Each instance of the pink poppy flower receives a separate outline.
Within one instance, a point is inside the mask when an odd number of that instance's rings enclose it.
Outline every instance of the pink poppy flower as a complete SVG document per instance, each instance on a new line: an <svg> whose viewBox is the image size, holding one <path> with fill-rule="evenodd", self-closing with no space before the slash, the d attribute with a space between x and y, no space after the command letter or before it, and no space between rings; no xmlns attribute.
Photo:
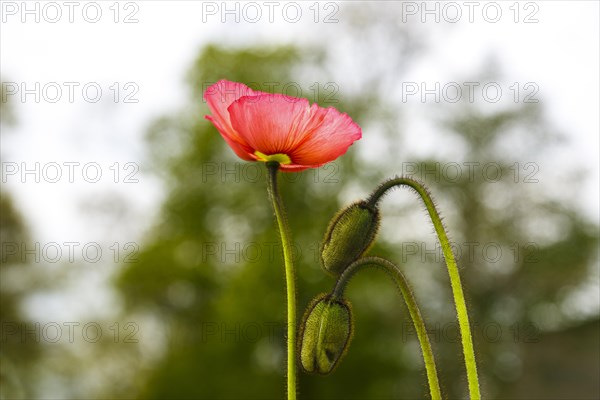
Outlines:
<svg viewBox="0 0 600 400"><path fill-rule="evenodd" d="M282 172L299 171L309 168L316 168L344 154L352 143L362 137L361 128L346 114L341 113L332 107L322 108L316 104L310 105L307 99L297 98L279 94L270 94L253 90L243 84L225 80L221 80L206 89L204 97L212 114L205 117L214 125L228 144L240 158L250 161L279 161Z"/></svg>

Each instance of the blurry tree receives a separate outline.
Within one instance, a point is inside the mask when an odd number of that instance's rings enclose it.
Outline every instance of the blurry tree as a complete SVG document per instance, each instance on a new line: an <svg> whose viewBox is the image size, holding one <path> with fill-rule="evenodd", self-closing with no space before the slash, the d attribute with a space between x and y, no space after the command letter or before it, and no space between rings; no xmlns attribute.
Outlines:
<svg viewBox="0 0 600 400"><path fill-rule="evenodd" d="M30 394L25 383L28 369L39 355L39 343L35 338L35 334L27 331L34 329L33 325L23 317L20 308L21 301L27 294L27 289L18 283L24 283L20 276L24 267L20 257L20 249L23 244L28 243L27 233L22 219L9 194L3 189L0 195L0 243L2 247L0 266L0 323L2 335L0 339L0 383L1 389L0 394L1 398L28 398Z"/></svg>
<svg viewBox="0 0 600 400"><path fill-rule="evenodd" d="M24 219L15 206L11 196L3 185L0 195L0 332L0 398L29 398L32 393L26 383L30 368L40 355L40 346L34 335L26 329L32 330L33 325L23 317L20 307L21 302L26 295L28 288L24 274L24 267L20 249L25 244L30 244L29 236ZM4 100L4 85L0 85L0 125L2 129L0 133L0 138L5 134L4 129L15 122L14 112L9 103Z"/></svg>

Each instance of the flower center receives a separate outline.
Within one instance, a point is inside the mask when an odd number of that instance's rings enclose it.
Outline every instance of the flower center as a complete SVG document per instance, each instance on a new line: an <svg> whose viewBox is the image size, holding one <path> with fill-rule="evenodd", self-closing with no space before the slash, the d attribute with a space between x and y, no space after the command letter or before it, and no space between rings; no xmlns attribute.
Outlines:
<svg viewBox="0 0 600 400"><path fill-rule="evenodd" d="M258 158L259 161L267 162L270 161L276 161L280 163L281 164L291 164L291 160L289 156L286 154L280 153L269 155L267 155L258 151L253 152Z"/></svg>

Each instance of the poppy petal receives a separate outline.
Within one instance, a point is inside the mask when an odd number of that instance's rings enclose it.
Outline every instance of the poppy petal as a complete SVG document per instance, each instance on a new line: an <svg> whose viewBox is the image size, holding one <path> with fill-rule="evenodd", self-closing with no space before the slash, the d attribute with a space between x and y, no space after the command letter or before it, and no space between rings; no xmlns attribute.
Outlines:
<svg viewBox="0 0 600 400"><path fill-rule="evenodd" d="M253 95L255 92L244 84L225 80L221 80L207 88L203 96L212 114L205 117L213 123L226 141L238 156L247 160L256 160L247 154L248 152L252 153L251 149L232 127L229 114L227 109L234 101L243 96L248 95Z"/></svg>
<svg viewBox="0 0 600 400"><path fill-rule="evenodd" d="M289 155L295 163L303 165L322 165L337 158L345 153L354 142L362 137L362 132L360 127L346 114L341 113L332 107L326 109L320 108L319 113L326 114L320 118L321 122L311 133L309 137L305 140Z"/></svg>

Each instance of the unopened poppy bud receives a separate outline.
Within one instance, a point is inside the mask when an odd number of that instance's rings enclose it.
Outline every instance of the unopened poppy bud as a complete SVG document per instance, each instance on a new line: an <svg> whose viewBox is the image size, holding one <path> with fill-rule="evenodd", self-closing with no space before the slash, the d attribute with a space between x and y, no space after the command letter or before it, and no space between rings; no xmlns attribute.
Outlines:
<svg viewBox="0 0 600 400"><path fill-rule="evenodd" d="M363 201L353 204L344 209L335 216L327 229L321 251L321 261L324 269L335 276L339 276L344 270L347 267L365 253L372 244L374 240L378 230L380 222L380 216L377 208L369 205L366 202Z"/></svg>
<svg viewBox="0 0 600 400"><path fill-rule="evenodd" d="M329 374L335 367L345 352L350 343L352 332L352 317L350 305L347 301L339 300L333 300L330 296L326 295L316 298L306 312L301 326L300 339L300 359L302 368L309 373Z"/></svg>

